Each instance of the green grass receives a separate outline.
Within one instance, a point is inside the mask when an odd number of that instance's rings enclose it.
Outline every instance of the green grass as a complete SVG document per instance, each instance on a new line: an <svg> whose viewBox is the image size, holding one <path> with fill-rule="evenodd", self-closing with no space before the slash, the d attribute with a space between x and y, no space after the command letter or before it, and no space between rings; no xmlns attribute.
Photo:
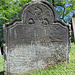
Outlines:
<svg viewBox="0 0 75 75"><path fill-rule="evenodd" d="M70 55L72 55L70 56L75 55L75 44L73 43L71 43L71 50Z"/></svg>
<svg viewBox="0 0 75 75"><path fill-rule="evenodd" d="M55 68L50 68L49 70L49 68L46 70L40 70L39 72L35 72L28 74L25 75L75 75L75 63L69 63L71 64L67 64L59 65L55 66Z"/></svg>
<svg viewBox="0 0 75 75"><path fill-rule="evenodd" d="M54 67L50 67L44 70L41 70L37 72L34 71L34 72L26 74L27 75L75 75L75 44L73 42L71 45L70 59L70 63L66 64L65 62L65 64L57 65ZM0 58L0 71L3 71L3 64L4 60L2 55ZM24 74L23 73L23 75L24 75Z"/></svg>
<svg viewBox="0 0 75 75"><path fill-rule="evenodd" d="M75 64L75 44L73 43L72 42L71 47L70 58L70 62ZM75 65L74 64L74 66L75 66Z"/></svg>
<svg viewBox="0 0 75 75"><path fill-rule="evenodd" d="M3 71L4 60L4 56L1 56L0 59L0 72Z"/></svg>

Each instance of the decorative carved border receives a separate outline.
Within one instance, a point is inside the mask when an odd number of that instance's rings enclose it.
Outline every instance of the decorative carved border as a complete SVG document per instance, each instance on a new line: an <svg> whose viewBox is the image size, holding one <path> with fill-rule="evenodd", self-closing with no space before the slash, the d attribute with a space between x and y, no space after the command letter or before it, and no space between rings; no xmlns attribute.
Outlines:
<svg viewBox="0 0 75 75"><path fill-rule="evenodd" d="M24 5L20 11L19 16L18 18L14 18L13 20L8 23L6 23L5 22L4 27L7 27L11 25L15 22L17 21L21 21L22 19L22 13L23 11L27 6L31 4L33 4L37 3L32 1ZM56 11L52 5L47 1L41 1L41 3L43 3L50 7L53 12L54 16L54 22L56 23L57 22L63 24L63 25L68 27L70 26L63 21L58 19L57 20L57 16ZM39 3L40 3L40 2L39 1Z"/></svg>

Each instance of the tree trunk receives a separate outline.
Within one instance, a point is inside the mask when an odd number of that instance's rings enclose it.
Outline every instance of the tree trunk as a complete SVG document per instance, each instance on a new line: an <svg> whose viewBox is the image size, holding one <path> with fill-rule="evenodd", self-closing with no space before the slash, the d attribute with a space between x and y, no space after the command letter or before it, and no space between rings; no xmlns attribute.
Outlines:
<svg viewBox="0 0 75 75"><path fill-rule="evenodd" d="M54 0L52 0L52 3L54 7Z"/></svg>

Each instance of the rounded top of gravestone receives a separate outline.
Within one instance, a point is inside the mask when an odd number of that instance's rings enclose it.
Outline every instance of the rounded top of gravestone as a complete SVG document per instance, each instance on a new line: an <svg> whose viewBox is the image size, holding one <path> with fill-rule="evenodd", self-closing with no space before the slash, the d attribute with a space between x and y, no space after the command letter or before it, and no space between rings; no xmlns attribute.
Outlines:
<svg viewBox="0 0 75 75"><path fill-rule="evenodd" d="M48 1L46 0L31 0L34 1Z"/></svg>
<svg viewBox="0 0 75 75"><path fill-rule="evenodd" d="M68 25L61 21L62 21L57 19L56 11L53 6L47 0L32 0L31 2L28 3L23 6L20 12L20 14L19 14L19 18L16 18L12 20L11 22L5 24L5 23L3 27L7 27L13 24L13 23L15 23L16 21L20 21L24 23L27 23L27 24L33 24L37 22L40 23L44 24L45 25L53 23L58 22L64 25L67 25L68 26ZM38 22L39 20L40 22ZM38 21L35 20L38 20ZM36 22L35 21L36 21Z"/></svg>

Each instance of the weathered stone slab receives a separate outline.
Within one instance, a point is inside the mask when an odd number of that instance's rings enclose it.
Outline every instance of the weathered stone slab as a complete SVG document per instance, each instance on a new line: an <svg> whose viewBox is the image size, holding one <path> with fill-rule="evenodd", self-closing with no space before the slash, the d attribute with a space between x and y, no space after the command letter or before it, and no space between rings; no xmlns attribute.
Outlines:
<svg viewBox="0 0 75 75"><path fill-rule="evenodd" d="M0 49L0 57L1 55L1 47Z"/></svg>
<svg viewBox="0 0 75 75"><path fill-rule="evenodd" d="M19 75L24 74L31 71L43 69L50 65L53 65L58 63L61 62L69 61L70 45L70 29L69 25L68 25L61 21L56 19L56 13L52 5L47 2L43 1L39 1L37 2L31 2L24 6L21 11L20 13L20 17L17 19L15 19L9 23L4 25L4 40L6 45L4 47L6 56L5 63L5 68L6 74L4 75Z"/></svg>
<svg viewBox="0 0 75 75"><path fill-rule="evenodd" d="M73 27L74 39L74 43L75 41L75 18L72 18L72 23Z"/></svg>

